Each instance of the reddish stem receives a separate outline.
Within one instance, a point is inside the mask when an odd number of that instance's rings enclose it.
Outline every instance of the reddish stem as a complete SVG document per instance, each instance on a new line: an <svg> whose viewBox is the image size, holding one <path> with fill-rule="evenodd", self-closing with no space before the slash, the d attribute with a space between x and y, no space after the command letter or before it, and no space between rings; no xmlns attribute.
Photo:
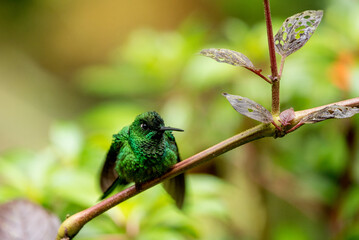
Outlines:
<svg viewBox="0 0 359 240"><path fill-rule="evenodd" d="M272 81L266 77L262 74L261 75L261 71L263 70L259 69L245 68L251 71L263 79L267 82L271 84L272 84Z"/></svg>
<svg viewBox="0 0 359 240"><path fill-rule="evenodd" d="M282 128L277 125L274 121L270 122L280 131L282 131Z"/></svg>
<svg viewBox="0 0 359 240"><path fill-rule="evenodd" d="M279 91L279 79L277 65L276 59L274 42L271 17L270 11L269 0L264 0L264 8L266 25L267 29L267 33L269 52L270 57L271 73L271 78L273 83L272 86L272 114L277 116L280 112Z"/></svg>
<svg viewBox="0 0 359 240"><path fill-rule="evenodd" d="M274 42L271 17L270 11L269 0L264 0L265 19L267 28L267 34L269 50L271 66L271 70L272 76L273 78L278 77L278 72L276 59Z"/></svg>
<svg viewBox="0 0 359 240"><path fill-rule="evenodd" d="M287 134L295 130L301 126L304 125L304 122L300 122L293 127L287 131L286 130L286 134Z"/></svg>

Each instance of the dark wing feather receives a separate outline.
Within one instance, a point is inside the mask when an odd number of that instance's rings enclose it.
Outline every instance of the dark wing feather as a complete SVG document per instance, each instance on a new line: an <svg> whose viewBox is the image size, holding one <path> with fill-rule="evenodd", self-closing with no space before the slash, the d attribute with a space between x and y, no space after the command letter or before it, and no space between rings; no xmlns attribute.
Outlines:
<svg viewBox="0 0 359 240"><path fill-rule="evenodd" d="M185 197L185 185L186 187L185 181L185 177L183 173L179 175L164 182L163 184L164 188L169 195L175 200L177 207L181 209L183 205Z"/></svg>
<svg viewBox="0 0 359 240"><path fill-rule="evenodd" d="M163 183L164 188L167 192L175 201L178 208L182 208L184 201L185 197L186 185L185 180L185 176L182 172L182 174L168 180ZM176 151L177 155L177 162L180 162L181 160L178 149L175 139L171 133L167 132L166 133L166 134L169 138L172 149Z"/></svg>
<svg viewBox="0 0 359 240"><path fill-rule="evenodd" d="M101 172L100 180L100 184L102 192L105 192L112 184L117 178L118 176L117 172L115 170L116 161L118 153L119 153L120 147L115 146L115 143L113 143L110 148L107 154L106 159Z"/></svg>
<svg viewBox="0 0 359 240"><path fill-rule="evenodd" d="M121 181L120 182L118 174L115 170L116 163L117 159L117 157L123 145L123 141L126 141L126 138L128 134L128 128L126 127L122 129L120 133L113 136L114 138L106 157L106 159L102 169L100 179L100 183L101 189L104 194L101 198L102 199L108 195L116 186L118 183L125 184L123 180Z"/></svg>
<svg viewBox="0 0 359 240"><path fill-rule="evenodd" d="M104 191L103 190L103 195L98 199L101 200L102 200L108 196L117 186L122 184L122 183L119 177L117 177L111 185Z"/></svg>

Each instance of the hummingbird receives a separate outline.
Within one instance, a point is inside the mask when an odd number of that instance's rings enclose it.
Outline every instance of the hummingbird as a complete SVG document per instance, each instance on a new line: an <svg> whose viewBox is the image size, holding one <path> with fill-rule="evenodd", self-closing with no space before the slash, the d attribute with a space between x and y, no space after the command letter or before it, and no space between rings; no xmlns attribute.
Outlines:
<svg viewBox="0 0 359 240"><path fill-rule="evenodd" d="M119 133L113 135L113 141L107 154L106 159L101 172L100 180L100 184L103 194L101 199L107 197L118 185L123 186L133 182L138 186L142 183L160 176L166 172L175 164L181 161L176 142L174 137L171 131L185 131L181 129L165 126L164 122L160 115L154 111L148 111L137 116L131 125L123 127ZM164 182L164 188L176 202L177 207L182 208L185 195L185 178L183 173L177 176Z"/></svg>

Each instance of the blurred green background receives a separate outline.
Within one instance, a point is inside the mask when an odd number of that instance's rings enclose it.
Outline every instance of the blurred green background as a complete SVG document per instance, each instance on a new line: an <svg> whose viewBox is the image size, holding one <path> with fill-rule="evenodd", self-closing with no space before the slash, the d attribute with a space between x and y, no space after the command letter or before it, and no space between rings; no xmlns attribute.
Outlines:
<svg viewBox="0 0 359 240"><path fill-rule="evenodd" d="M229 48L243 53L269 75L268 53L262 1L218 0L129 1L119 0L66 0L56 1L34 0L0 0L0 204L16 198L27 198L43 206L63 219L69 214L73 214L95 204L100 194L98 183L99 172L113 134L132 122L135 116L144 111L155 110L162 115L167 125L185 129L185 133L175 133L181 154L184 159L258 123L237 114L221 94L227 92L250 98L270 109L270 85L244 69L218 63L197 54L202 48ZM183 211L179 211L161 187L157 186L129 200L92 221L82 229L76 239L99 239L103 240L124 239L271 239L276 240L335 239L359 239L359 155L358 151L359 117L350 119L329 121L304 127L282 139L264 139L241 147L219 157L210 163L192 170L188 175L189 186L187 202ZM355 0L297 1L280 0L272 2L273 26L275 33L286 17L308 9L324 9L324 17L315 34L303 48L287 59L281 85L281 106L283 110L291 107L300 110L358 96L359 90L359 2Z"/></svg>

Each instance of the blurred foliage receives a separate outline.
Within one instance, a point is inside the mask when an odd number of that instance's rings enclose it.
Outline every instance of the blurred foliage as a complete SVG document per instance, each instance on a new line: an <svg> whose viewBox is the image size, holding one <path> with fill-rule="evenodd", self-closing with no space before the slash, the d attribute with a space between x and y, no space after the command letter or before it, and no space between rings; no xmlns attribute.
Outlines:
<svg viewBox="0 0 359 240"><path fill-rule="evenodd" d="M18 239L38 240L39 239L56 239L57 231L61 223L58 217L52 214L50 214L42 207L27 200L22 199L18 199L0 205L0 238L9 240ZM32 229L36 229L36 231L31 231Z"/></svg>
<svg viewBox="0 0 359 240"><path fill-rule="evenodd" d="M220 93L225 92L250 98L270 109L270 86L247 70L219 63L195 54L205 48L227 48L242 52L265 74L269 74L267 42L265 24L255 19L263 18L261 1L212 1L224 17L214 23L205 17L189 16L173 30L161 31L148 27L136 29L109 56L106 62L81 67L66 85L77 94L76 98L65 97L50 112L74 109L69 99L87 102L66 120L57 119L49 130L49 145L40 150L9 149L0 155L0 203L16 198L25 197L44 206L62 219L95 204L100 195L98 176L113 134L132 122L137 114L150 110L158 111L168 125L185 129L184 133L175 134L183 159L258 123L237 114ZM357 239L359 235L358 211L359 207L359 156L358 149L359 118L355 117L348 120L334 120L303 127L282 139L265 139L245 145L218 158L211 163L193 170L188 176L189 183L188 198L183 212L179 211L161 187L157 186L123 203L92 221L82 229L76 239L272 239L327 239L334 236L344 239ZM323 20L306 46L286 59L281 85L281 106L283 110L292 107L297 111L359 95L359 3L353 0L333 1L273 1L272 9L275 33L285 18L308 8L325 10ZM34 71L26 61L17 67L36 80L39 75L48 82L50 73ZM14 139L30 141L36 137L20 131L12 133ZM45 97L32 103L36 107L49 104ZM2 74L11 79L9 71L1 70ZM7 66L5 57L0 66L0 70ZM30 128L26 123L27 116L23 115L23 126ZM51 95L57 91L50 87L47 94ZM20 130L22 125L15 120L15 122ZM242 19L233 17L240 14Z"/></svg>

